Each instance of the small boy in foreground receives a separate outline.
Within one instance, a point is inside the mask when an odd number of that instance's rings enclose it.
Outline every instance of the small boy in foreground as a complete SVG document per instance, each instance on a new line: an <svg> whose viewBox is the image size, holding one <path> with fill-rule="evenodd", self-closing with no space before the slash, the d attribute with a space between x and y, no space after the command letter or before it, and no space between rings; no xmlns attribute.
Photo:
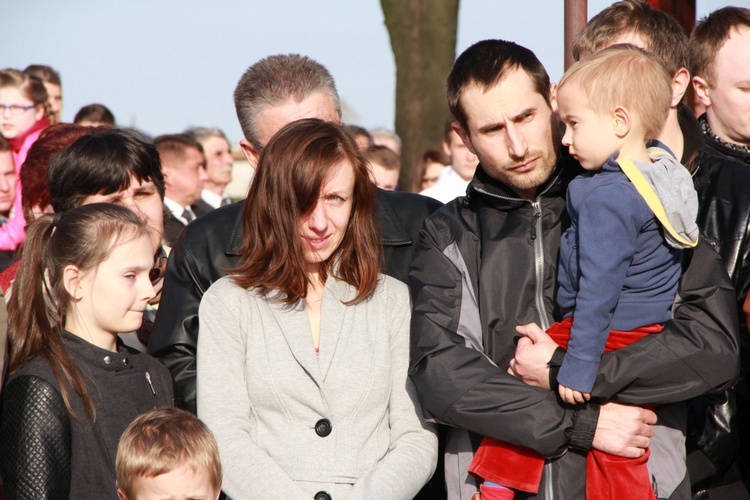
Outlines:
<svg viewBox="0 0 750 500"><path fill-rule="evenodd" d="M118 495L121 500L159 500L167 498L171 500L217 500L221 491L222 471L216 442L210 430L194 415L176 408L161 408L139 416L126 429L119 442L116 460Z"/></svg>

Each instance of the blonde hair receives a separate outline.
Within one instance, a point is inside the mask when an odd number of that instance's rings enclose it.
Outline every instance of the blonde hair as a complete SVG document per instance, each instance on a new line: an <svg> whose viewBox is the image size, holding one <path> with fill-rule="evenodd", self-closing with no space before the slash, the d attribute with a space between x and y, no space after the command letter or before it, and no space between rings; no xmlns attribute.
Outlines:
<svg viewBox="0 0 750 500"><path fill-rule="evenodd" d="M614 45L581 60L569 68L559 82L558 90L567 85L575 85L587 100L590 109L597 113L608 113L620 105L638 115L642 123L646 139L654 139L659 135L665 123L672 99L671 76L657 57L634 46L626 44Z"/></svg>
<svg viewBox="0 0 750 500"><path fill-rule="evenodd" d="M169 472L182 466L187 466L194 471L203 470L207 472L214 490L219 492L222 482L222 471L217 444L213 435L206 425L191 413L175 408L168 407L154 410L139 416L130 424L121 437L118 446L116 460L117 487L129 498L136 498L138 479L146 477L153 477Z"/></svg>

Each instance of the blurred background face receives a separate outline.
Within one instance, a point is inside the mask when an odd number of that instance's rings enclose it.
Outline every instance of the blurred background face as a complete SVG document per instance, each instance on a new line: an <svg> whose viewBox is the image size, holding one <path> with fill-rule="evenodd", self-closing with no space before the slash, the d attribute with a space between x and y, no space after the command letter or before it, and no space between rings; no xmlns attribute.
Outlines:
<svg viewBox="0 0 750 500"><path fill-rule="evenodd" d="M370 162L373 181L378 188L391 191L395 190L398 184L399 170L389 170L379 164L374 162Z"/></svg>
<svg viewBox="0 0 750 500"><path fill-rule="evenodd" d="M44 116L44 105L38 105L31 108L24 110L17 114L9 109L5 108L0 108L0 133L7 139L13 139L26 133L39 120ZM2 87L0 90L0 105L9 106L21 106L25 107L34 105L34 103L23 94L20 89L13 87Z"/></svg>
<svg viewBox="0 0 750 500"><path fill-rule="evenodd" d="M194 204L200 199L203 184L206 179L206 171L204 167L205 162L203 154L197 149L191 147L185 149L184 158L166 161L162 164L167 190L167 197L178 203L184 207Z"/></svg>
<svg viewBox="0 0 750 500"><path fill-rule="evenodd" d="M60 86L53 83L43 82L48 95L48 105L52 113L51 119L52 123L60 123L62 120L62 114L63 100Z"/></svg>
<svg viewBox="0 0 750 500"><path fill-rule="evenodd" d="M15 194L16 178L14 165L11 152L9 151L0 151L0 214L7 214L11 208L15 199Z"/></svg>
<svg viewBox="0 0 750 500"><path fill-rule="evenodd" d="M450 141L443 144L445 153L450 157L454 171L464 180L471 180L478 164L478 158L465 145L458 134L454 131L450 132Z"/></svg>
<svg viewBox="0 0 750 500"><path fill-rule="evenodd" d="M425 167L423 176L421 180L421 190L424 190L430 187L436 183L440 175L446 166L441 163L437 162L429 161Z"/></svg>
<svg viewBox="0 0 750 500"><path fill-rule="evenodd" d="M206 162L206 168L207 184L222 187L226 186L232 179L232 166L234 162L228 142L224 138L211 136L202 144L204 151Z"/></svg>

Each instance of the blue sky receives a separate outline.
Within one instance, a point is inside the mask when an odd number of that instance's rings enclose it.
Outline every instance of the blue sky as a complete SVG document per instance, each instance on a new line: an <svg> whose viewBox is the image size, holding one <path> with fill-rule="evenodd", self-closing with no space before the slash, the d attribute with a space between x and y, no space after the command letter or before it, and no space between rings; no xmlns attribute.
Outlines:
<svg viewBox="0 0 750 500"><path fill-rule="evenodd" d="M295 52L311 56L326 66L333 74L345 107L345 121L370 127L393 127L395 102L395 66L379 0L217 0L210 2L203 0L62 0L6 0L0 18L0 67L22 68L31 63L49 64L60 71L63 79L64 108L63 119L71 122L78 108L97 101L112 109L120 125L134 125L153 135L181 131L190 126L216 126L223 129L235 145L241 137L231 97L236 82L247 67L266 55ZM479 39L494 38L513 40L535 51L555 81L563 74L563 0L462 0L459 15L457 54ZM727 4L750 6L750 1L697 0L698 18ZM589 0L589 17L610 4L611 0Z"/></svg>

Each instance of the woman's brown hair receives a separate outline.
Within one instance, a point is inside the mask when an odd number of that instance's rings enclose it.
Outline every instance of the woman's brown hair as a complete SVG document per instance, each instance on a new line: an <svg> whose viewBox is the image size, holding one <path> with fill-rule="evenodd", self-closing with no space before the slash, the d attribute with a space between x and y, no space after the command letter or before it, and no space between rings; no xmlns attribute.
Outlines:
<svg viewBox="0 0 750 500"><path fill-rule="evenodd" d="M44 215L29 225L21 262L8 304L9 326L9 376L34 358L42 356L52 368L68 412L75 417L70 401L69 386L79 396L88 415L95 419L95 408L86 388L86 384L80 371L68 354L61 333L64 328L66 314L71 303L70 296L64 287L62 276L66 266L73 265L83 271L93 270L108 257L115 245L149 233L149 227L131 210L114 204L98 203L81 206L62 214Z"/></svg>
<svg viewBox="0 0 750 500"><path fill-rule="evenodd" d="M12 68L0 69L0 88L17 88L23 95L37 106L43 106L45 110L44 117L50 117L51 111L47 102L48 98L46 89L42 81L36 77Z"/></svg>
<svg viewBox="0 0 750 500"><path fill-rule="evenodd" d="M239 267L233 270L235 283L244 288L257 288L264 293L278 292L286 304L293 304L307 295L310 266L306 259L300 232L301 219L312 213L319 198L322 187L335 167L345 162L352 166L355 178L351 213L346 233L339 246L329 259L319 264L318 274L324 283L329 273L355 288L358 292L352 303L372 294L377 283L381 260L381 237L375 209L375 188L369 177L367 165L351 136L341 126L315 119L305 119L287 125L274 136L263 151L244 209L244 240Z"/></svg>

